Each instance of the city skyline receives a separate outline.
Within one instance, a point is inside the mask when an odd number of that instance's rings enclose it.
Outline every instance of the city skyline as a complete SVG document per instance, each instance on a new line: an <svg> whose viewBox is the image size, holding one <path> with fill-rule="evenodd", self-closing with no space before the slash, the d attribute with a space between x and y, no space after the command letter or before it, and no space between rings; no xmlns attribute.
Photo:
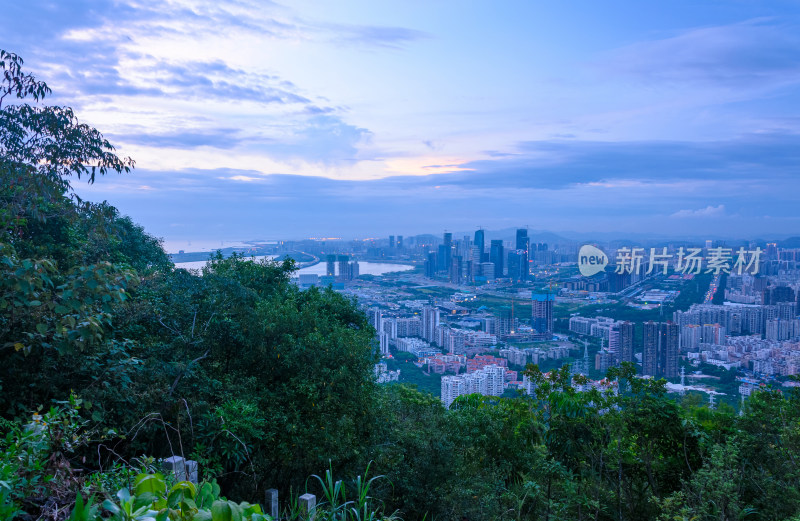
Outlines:
<svg viewBox="0 0 800 521"><path fill-rule="evenodd" d="M95 186L76 183L78 195L94 201L108 200L157 236L170 240L242 240L262 236L388 235L402 221L409 235L431 229L431 222L448 229L505 228L525 222L538 229L757 237L792 235L800 223L795 209L799 118L794 100L800 95L798 9L794 3L678 2L641 9L635 2L578 3L574 5L474 4L465 9L457 2L380 4L352 0L327 6L295 1L291 7L271 2L35 2L9 5L4 45L24 58L27 67L54 89L49 102L72 106L82 121L100 128L121 153L138 161L133 173L99 179Z"/></svg>

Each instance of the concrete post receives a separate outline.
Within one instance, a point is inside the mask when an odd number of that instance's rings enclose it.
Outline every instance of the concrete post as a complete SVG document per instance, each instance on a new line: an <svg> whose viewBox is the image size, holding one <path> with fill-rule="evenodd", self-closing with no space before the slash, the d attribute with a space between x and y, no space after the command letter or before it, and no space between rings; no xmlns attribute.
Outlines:
<svg viewBox="0 0 800 521"><path fill-rule="evenodd" d="M279 514L278 491L277 489L266 489L265 508L265 513L271 516L274 520L278 520Z"/></svg>
<svg viewBox="0 0 800 521"><path fill-rule="evenodd" d="M184 458L177 456L171 456L171 457L164 459L162 463L165 472L175 474L177 481L183 481L186 473L185 462Z"/></svg>
<svg viewBox="0 0 800 521"><path fill-rule="evenodd" d="M197 461L191 460L185 460L185 479L189 481L194 484L198 484L198 465Z"/></svg>
<svg viewBox="0 0 800 521"><path fill-rule="evenodd" d="M165 472L174 474L178 481L189 481L196 484L198 483L198 463L193 460L186 460L179 456L172 456L163 460L162 464Z"/></svg>
<svg viewBox="0 0 800 521"><path fill-rule="evenodd" d="M299 497L298 501L300 509L303 514L307 516L308 521L313 521L315 517L316 503L316 498L313 494L307 493Z"/></svg>

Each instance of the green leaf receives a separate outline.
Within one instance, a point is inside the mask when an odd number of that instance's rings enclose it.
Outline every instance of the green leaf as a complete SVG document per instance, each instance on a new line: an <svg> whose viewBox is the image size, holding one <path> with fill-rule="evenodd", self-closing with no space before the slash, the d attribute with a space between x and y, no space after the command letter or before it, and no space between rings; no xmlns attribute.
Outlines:
<svg viewBox="0 0 800 521"><path fill-rule="evenodd" d="M105 510L107 510L113 514L115 515L119 513L120 513L121 509L115 504L111 501L107 499L103 501L102 506Z"/></svg>
<svg viewBox="0 0 800 521"><path fill-rule="evenodd" d="M116 495L118 498L122 503L127 503L131 501L132 497L129 490L127 488L123 488L118 491Z"/></svg>
<svg viewBox="0 0 800 521"><path fill-rule="evenodd" d="M166 490L166 485L163 474L157 473L155 474L140 474L136 477L135 484L135 490L136 494L151 493L156 495L163 494Z"/></svg>
<svg viewBox="0 0 800 521"><path fill-rule="evenodd" d="M211 515L212 521L233 521L233 511L229 503L225 501L218 500L213 503L211 510Z"/></svg>

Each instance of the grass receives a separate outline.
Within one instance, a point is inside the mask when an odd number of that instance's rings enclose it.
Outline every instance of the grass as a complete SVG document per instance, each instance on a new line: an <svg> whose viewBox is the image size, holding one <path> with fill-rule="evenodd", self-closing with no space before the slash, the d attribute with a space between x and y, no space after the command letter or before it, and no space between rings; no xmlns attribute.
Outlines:
<svg viewBox="0 0 800 521"><path fill-rule="evenodd" d="M456 290L450 288L437 286L433 286L429 287L412 287L406 288L406 292L416 296L418 298L428 298L432 297L437 298L448 298L454 294Z"/></svg>

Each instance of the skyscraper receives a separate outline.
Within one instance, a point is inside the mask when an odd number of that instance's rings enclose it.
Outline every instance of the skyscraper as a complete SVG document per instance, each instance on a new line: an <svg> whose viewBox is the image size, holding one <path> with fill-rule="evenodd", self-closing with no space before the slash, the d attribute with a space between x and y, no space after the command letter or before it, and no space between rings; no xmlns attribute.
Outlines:
<svg viewBox="0 0 800 521"><path fill-rule="evenodd" d="M462 256L453 256L451 263L450 268L449 278L451 283L459 285L463 283L463 271Z"/></svg>
<svg viewBox="0 0 800 521"><path fill-rule="evenodd" d="M539 333L551 334L553 331L553 315L554 295L549 294L536 294L532 295L532 305L531 326Z"/></svg>
<svg viewBox="0 0 800 521"><path fill-rule="evenodd" d="M795 292L791 287L785 286L767 286L763 292L762 303L765 305L774 305L783 302L790 302L795 301Z"/></svg>
<svg viewBox="0 0 800 521"><path fill-rule="evenodd" d="M504 249L502 240L492 240L490 250L490 262L494 264L495 268L495 278L499 278L503 277L504 271Z"/></svg>
<svg viewBox="0 0 800 521"><path fill-rule="evenodd" d="M516 233L516 250L524 252L523 257L521 260L522 264L520 280L524 281L528 280L529 266L529 239L527 229L518 229Z"/></svg>
<svg viewBox="0 0 800 521"><path fill-rule="evenodd" d="M336 254L328 254L326 260L327 260L326 273L327 276L334 276L335 274Z"/></svg>
<svg viewBox="0 0 800 521"><path fill-rule="evenodd" d="M437 270L437 256L435 252L429 252L426 260L424 264L425 276L429 278L435 278Z"/></svg>
<svg viewBox="0 0 800 521"><path fill-rule="evenodd" d="M370 324L375 328L376 332L379 336L383 333L383 322L382 311L378 308L370 308L369 313Z"/></svg>
<svg viewBox="0 0 800 521"><path fill-rule="evenodd" d="M443 250L444 256L443 263L443 267L442 271L446 271L449 270L452 260L452 251L453 247L452 240L452 233L446 231L443 235Z"/></svg>
<svg viewBox="0 0 800 521"><path fill-rule="evenodd" d="M474 237L474 245L477 247L481 257L476 260L480 263L485 261L484 254L485 256L485 235L484 230L480 229L475 232Z"/></svg>
<svg viewBox="0 0 800 521"><path fill-rule="evenodd" d="M338 257L339 271L339 280L344 283L353 279L352 267L349 261L350 260L349 256L345 255L341 255Z"/></svg>
<svg viewBox="0 0 800 521"><path fill-rule="evenodd" d="M435 342L436 330L439 325L440 319L439 309L431 306L427 306L423 308L422 323L422 332L423 338L429 342Z"/></svg>
<svg viewBox="0 0 800 521"><path fill-rule="evenodd" d="M443 244L438 246L437 263L437 272L445 272L449 270L448 258L447 251L447 247Z"/></svg>
<svg viewBox="0 0 800 521"><path fill-rule="evenodd" d="M390 235L389 238L389 247L390 249L394 249L395 247L395 237L394 235Z"/></svg>
<svg viewBox="0 0 800 521"><path fill-rule="evenodd" d="M618 342L618 346L616 354L618 364L622 362L634 362L634 343L635 325L631 322L626 321L616 325L619 335Z"/></svg>
<svg viewBox="0 0 800 521"><path fill-rule="evenodd" d="M473 245L471 249L469 260L471 269L470 270L470 282L474 282L474 277L481 275L480 268L482 262L482 255L477 245Z"/></svg>
<svg viewBox="0 0 800 521"><path fill-rule="evenodd" d="M527 255L524 250L514 250L509 252L508 257L508 277L515 281L526 281L527 264L526 261Z"/></svg>
<svg viewBox="0 0 800 521"><path fill-rule="evenodd" d="M677 324L670 322L665 323L648 321L644 323L643 344L643 374L656 377L676 378L678 374L679 328Z"/></svg>
<svg viewBox="0 0 800 521"><path fill-rule="evenodd" d="M403 237L402 235L398 235L397 237L397 241L396 245L397 249L402 250L403 248Z"/></svg>

